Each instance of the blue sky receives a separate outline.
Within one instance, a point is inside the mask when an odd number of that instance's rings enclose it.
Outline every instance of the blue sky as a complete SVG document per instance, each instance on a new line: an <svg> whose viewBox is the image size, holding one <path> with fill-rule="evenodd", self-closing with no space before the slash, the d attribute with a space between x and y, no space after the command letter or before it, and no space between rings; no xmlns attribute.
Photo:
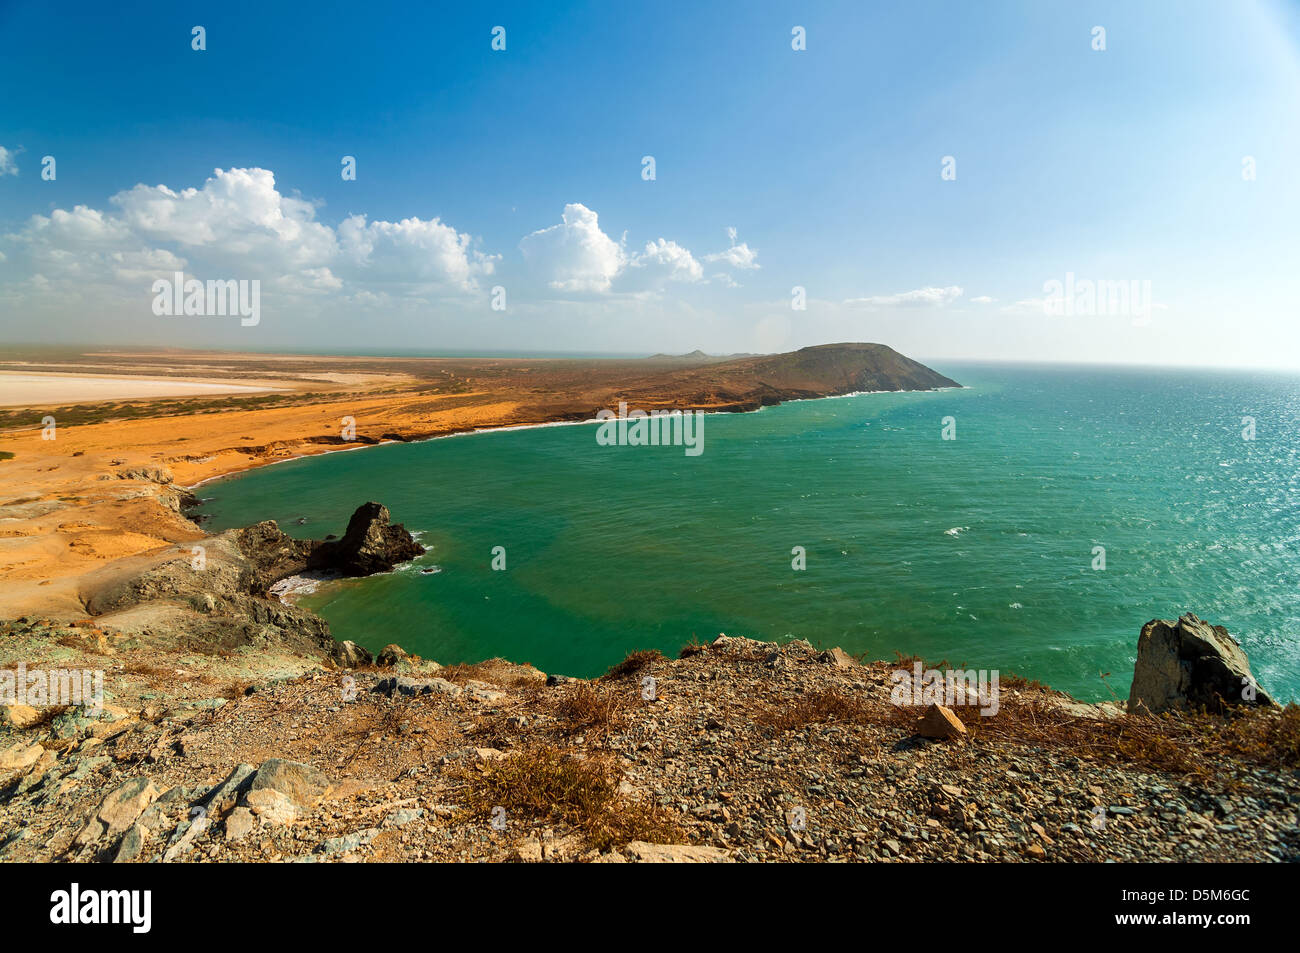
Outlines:
<svg viewBox="0 0 1300 953"><path fill-rule="evenodd" d="M0 340L256 348L531 349L635 351L769 351L840 340L880 340L917 357L1300 366L1300 126L1300 16L1294 3L749 3L351 4L138 3L0 4ZM187 278L260 280L262 317L254 328L226 316L156 316L151 283L180 269ZM1070 272L1082 281L1149 282L1150 307L1049 315L1041 300ZM357 157L356 181L340 178L342 156ZM206 28L206 50L191 49L192 26ZM792 27L805 27L807 49L791 50ZM506 27L506 50L490 49L495 25ZM56 180L41 179L43 156L55 156ZM806 288L806 309L791 308L793 287ZM655 180L641 177L644 155L655 157ZM941 178L943 157L955 158L956 179ZM505 288L505 310L492 310L493 288ZM1105 27L1105 50L1093 49L1095 26Z"/></svg>

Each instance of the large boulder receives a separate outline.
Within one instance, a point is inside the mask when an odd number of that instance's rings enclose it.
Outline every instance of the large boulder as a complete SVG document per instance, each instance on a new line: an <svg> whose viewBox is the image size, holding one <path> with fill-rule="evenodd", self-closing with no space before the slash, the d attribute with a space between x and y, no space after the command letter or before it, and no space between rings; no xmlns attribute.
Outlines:
<svg viewBox="0 0 1300 953"><path fill-rule="evenodd" d="M0 726L7 726L17 729L28 728L39 724L42 719L42 714L36 708L17 702L9 702L0 707Z"/></svg>
<svg viewBox="0 0 1300 953"><path fill-rule="evenodd" d="M923 737L937 739L944 739L967 734L967 730L959 718L951 709L935 704L930 704L917 725L917 732Z"/></svg>
<svg viewBox="0 0 1300 953"><path fill-rule="evenodd" d="M381 504L367 501L354 512L342 539L317 543L309 558L309 568L334 571L346 576L363 576L390 570L397 564L420 556L425 550L401 524L391 524L389 510Z"/></svg>
<svg viewBox="0 0 1300 953"><path fill-rule="evenodd" d="M1159 619L1148 622L1141 630L1128 710L1157 713L1170 710L1203 709L1218 711L1230 705L1257 705L1275 707L1276 703L1255 683L1247 657L1238 642L1221 626L1214 626L1187 612L1175 622Z"/></svg>
<svg viewBox="0 0 1300 953"><path fill-rule="evenodd" d="M369 651L349 640L345 640L341 642L336 642L331 651L332 658L341 668L354 668L371 664L374 660L372 655Z"/></svg>
<svg viewBox="0 0 1300 953"><path fill-rule="evenodd" d="M0 771L7 771L27 768L38 761L45 750L41 744L34 742L29 743L18 741L6 749L0 752Z"/></svg>
<svg viewBox="0 0 1300 953"><path fill-rule="evenodd" d="M409 656L400 646L394 643L390 643L383 648L375 660L375 664L381 667L395 667L404 666L409 667Z"/></svg>
<svg viewBox="0 0 1300 953"><path fill-rule="evenodd" d="M315 806L330 789L331 783L325 774L311 765L272 757L259 767L248 788L246 798L251 806L257 793L263 791L270 791L282 796L299 808L310 808Z"/></svg>
<svg viewBox="0 0 1300 953"><path fill-rule="evenodd" d="M95 813L75 839L75 845L82 846L92 844L105 836L113 837L124 832L131 827L149 805L162 793L148 777L136 777L116 788L106 796Z"/></svg>

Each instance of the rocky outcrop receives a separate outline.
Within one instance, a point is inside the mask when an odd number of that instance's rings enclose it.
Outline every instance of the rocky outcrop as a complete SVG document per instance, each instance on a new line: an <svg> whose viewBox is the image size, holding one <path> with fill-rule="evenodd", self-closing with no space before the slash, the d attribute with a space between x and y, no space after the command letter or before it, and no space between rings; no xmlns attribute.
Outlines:
<svg viewBox="0 0 1300 953"><path fill-rule="evenodd" d="M96 812L78 835L74 842L78 847L91 845L105 837L113 837L126 832L149 805L162 793L148 777L136 777L114 789L102 802Z"/></svg>
<svg viewBox="0 0 1300 953"><path fill-rule="evenodd" d="M115 626L129 630L133 626L165 642L187 642L196 647L228 649L246 645L280 644L313 655L338 653L326 622L309 611L284 603L270 593L272 585L286 578L310 571L333 575L358 576L386 570L425 551L401 525L391 525L387 508L371 501L354 511L344 538L336 541L294 540L272 520L224 532L162 558L149 568L114 577L85 595L84 604L94 617L116 612ZM356 647L339 658L346 667L369 663L369 653ZM120 614L134 609L137 622Z"/></svg>
<svg viewBox="0 0 1300 953"><path fill-rule="evenodd" d="M275 582L306 570L314 544L308 540L297 540L284 533L273 520L268 520L234 531L234 538L239 550L248 560L250 564L246 581L248 588L258 594L264 595Z"/></svg>
<svg viewBox="0 0 1300 953"><path fill-rule="evenodd" d="M1118 722L1063 710L1058 694L1030 683L1003 686L1000 710L986 720L966 707L968 743L928 744L917 738L917 706L897 706L891 693L898 662L829 663L807 641L773 644L725 636L680 658L644 657L636 675L655 679L656 698L639 700L635 685L619 679L547 679L535 669L496 661L440 670L413 657L415 671L310 669L296 676L254 675L256 691L228 691L212 718L198 676L230 677L229 660L148 654L148 673L125 664L113 683L115 701L129 713L102 736L93 724L61 736L52 722L0 730L0 747L18 741L11 771L0 771L0 861L299 862L589 861L593 862L858 861L1255 862L1300 860L1294 711L1244 710L1221 739L1212 718L1188 714L1156 719L1121 714ZM66 658L78 639L56 639L39 637L70 665L85 665L90 657ZM15 632L0 622L0 644L14 645ZM158 677L184 664L187 677Z"/></svg>
<svg viewBox="0 0 1300 953"><path fill-rule="evenodd" d="M396 565L421 555L425 549L414 540L401 524L391 524L389 509L378 502L366 502L354 512L342 539L315 544L308 561L308 569L334 571L346 576L363 576L390 570Z"/></svg>
<svg viewBox="0 0 1300 953"><path fill-rule="evenodd" d="M1170 710L1203 709L1218 711L1226 706L1245 705L1275 706L1275 702L1254 680L1246 653L1224 627L1212 625L1187 612L1175 622L1159 619L1148 622L1141 630L1128 710L1157 713Z"/></svg>
<svg viewBox="0 0 1300 953"><path fill-rule="evenodd" d="M354 577L388 571L398 564L421 555L425 551L400 524L391 524L389 509L378 502L367 502L354 510L342 539L314 541L294 539L283 532L274 521L265 521L235 532L237 545L252 564L249 583L263 594L277 581L309 570Z"/></svg>
<svg viewBox="0 0 1300 953"><path fill-rule="evenodd" d="M38 710L25 704L10 702L0 707L0 727L5 726L21 729L30 727L40 723L42 716Z"/></svg>
<svg viewBox="0 0 1300 953"><path fill-rule="evenodd" d="M173 483L174 476L168 467L136 467L117 471L116 478L123 480L134 480L165 485Z"/></svg>

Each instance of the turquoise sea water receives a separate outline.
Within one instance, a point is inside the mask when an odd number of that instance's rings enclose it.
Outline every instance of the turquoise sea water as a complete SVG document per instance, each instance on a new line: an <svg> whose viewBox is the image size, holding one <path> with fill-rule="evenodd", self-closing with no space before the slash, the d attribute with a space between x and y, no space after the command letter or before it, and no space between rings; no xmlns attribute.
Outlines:
<svg viewBox="0 0 1300 953"><path fill-rule="evenodd" d="M1017 672L1088 699L1126 697L1141 624L1189 610L1226 627L1244 643L1260 683L1282 700L1300 697L1300 376L1235 372L946 364L935 368L968 386L936 393L870 395L792 403L751 414L708 416L703 455L687 458L680 447L601 447L592 424L485 433L294 460L202 486L214 530L273 518L290 534L317 538L342 531L355 505L380 500L432 550L413 565L379 577L328 584L303 602L328 619L335 634L376 650L389 642L445 664L502 656L553 672L593 676L640 647L675 653L686 642L725 633L767 639L800 638L884 659L899 651L968 667ZM794 546L806 548L806 571L791 569ZM956 418L956 440L940 439L945 416ZM506 548L506 570L489 568L497 545ZM1256 419L1256 440L1243 440L1243 416ZM1098 545L1105 548L1105 570L1093 569Z"/></svg>

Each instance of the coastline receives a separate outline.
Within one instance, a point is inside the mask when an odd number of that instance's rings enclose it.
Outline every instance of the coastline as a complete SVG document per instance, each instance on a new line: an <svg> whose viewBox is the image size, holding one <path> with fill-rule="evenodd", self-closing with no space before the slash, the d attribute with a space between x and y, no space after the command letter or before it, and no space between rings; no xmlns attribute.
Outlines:
<svg viewBox="0 0 1300 953"><path fill-rule="evenodd" d="M215 481L282 463L332 454L403 444L417 444L453 438L483 434L557 427L580 426L604 423L600 418L593 417L579 420L550 420L533 423L519 423L483 426L433 435L400 440L391 439L345 447L307 452L272 460L267 460L248 466L212 475L183 488L191 491ZM956 387L938 387L921 390L889 390L857 391L840 394L830 394L814 397L796 397L745 409L698 410L708 416L759 413L770 407L786 404L889 394L918 394L971 389L968 384Z"/></svg>
<svg viewBox="0 0 1300 953"><path fill-rule="evenodd" d="M616 406L621 398L638 408L740 413L787 401L862 393L854 381L888 382L890 391L929 389L957 384L880 344L846 344L698 365L680 361L529 359L386 359L185 353L186 376L236 383L247 380L280 385L281 391L252 397L204 397L0 411L0 571L7 581L0 593L0 617L34 614L65 620L85 617L87 600L114 575L149 567L175 548L207 537L182 511L207 483L281 461L396 442L412 442L504 430L591 423L598 408ZM132 353L128 356L81 354L77 367L120 377L173 376L177 355ZM42 424L53 415L58 425L46 432ZM50 371L67 368L66 355Z"/></svg>

